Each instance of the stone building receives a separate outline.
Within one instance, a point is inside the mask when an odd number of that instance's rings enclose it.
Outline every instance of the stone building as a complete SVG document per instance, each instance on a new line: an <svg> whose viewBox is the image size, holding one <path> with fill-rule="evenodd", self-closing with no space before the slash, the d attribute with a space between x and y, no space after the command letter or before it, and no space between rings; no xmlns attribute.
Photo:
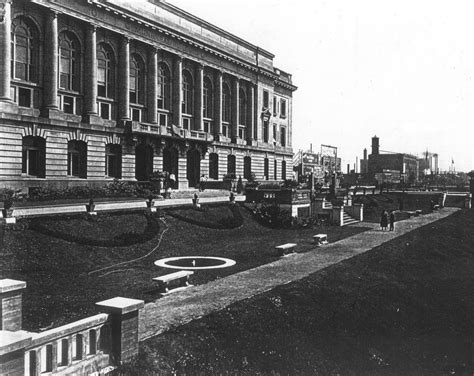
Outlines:
<svg viewBox="0 0 474 376"><path fill-rule="evenodd" d="M119 0L1 0L0 5L0 152L0 187L19 187L97 185L115 179L146 181L153 170L167 171L176 175L179 190L195 186L201 174L217 181L230 173L247 178L253 173L260 179L283 179L291 174L292 148L292 94L296 89L289 74L274 67L271 53L163 1L151 0L138 2Z"/></svg>
<svg viewBox="0 0 474 376"><path fill-rule="evenodd" d="M383 173L386 171L398 171L402 182L411 184L417 182L419 178L419 163L417 157L409 154L392 152L381 152L379 144L379 138L375 135L372 139L372 152L369 156L367 162L367 173L369 178L374 178L377 173ZM366 153L364 153L364 158L365 160Z"/></svg>

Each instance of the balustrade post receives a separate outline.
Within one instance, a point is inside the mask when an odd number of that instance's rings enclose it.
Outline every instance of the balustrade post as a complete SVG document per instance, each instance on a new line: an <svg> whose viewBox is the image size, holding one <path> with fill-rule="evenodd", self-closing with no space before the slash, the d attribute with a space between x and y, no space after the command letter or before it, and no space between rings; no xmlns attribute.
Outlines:
<svg viewBox="0 0 474 376"><path fill-rule="evenodd" d="M109 314L109 318L111 327L111 341L112 359L118 364L126 363L132 360L138 353L138 336L139 310L144 307L144 301L140 300L118 297L96 303L102 312Z"/></svg>

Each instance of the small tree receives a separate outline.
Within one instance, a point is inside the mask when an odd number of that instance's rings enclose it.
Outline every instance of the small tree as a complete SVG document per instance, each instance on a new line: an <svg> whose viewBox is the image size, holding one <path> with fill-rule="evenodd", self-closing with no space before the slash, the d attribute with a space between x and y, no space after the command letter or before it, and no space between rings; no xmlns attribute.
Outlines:
<svg viewBox="0 0 474 376"><path fill-rule="evenodd" d="M237 186L236 189L238 194L242 193L244 187L243 186L242 178L240 175L237 182Z"/></svg>

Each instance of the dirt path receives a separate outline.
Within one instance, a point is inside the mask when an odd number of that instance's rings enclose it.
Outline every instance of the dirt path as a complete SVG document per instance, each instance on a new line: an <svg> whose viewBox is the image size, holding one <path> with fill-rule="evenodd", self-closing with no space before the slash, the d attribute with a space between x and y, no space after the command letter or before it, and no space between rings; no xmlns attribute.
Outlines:
<svg viewBox="0 0 474 376"><path fill-rule="evenodd" d="M380 231L378 225L373 223L363 223L364 227L368 227L372 229L353 236L304 253L300 253L281 258L273 262L195 287L171 294L154 302L146 304L144 308L140 313L139 332L139 339L144 340L223 308L233 303L253 296L272 289L277 286L301 279L313 273L339 262L370 250L384 243L413 230L448 216L460 209L452 208L445 208L440 211L395 223L395 232Z"/></svg>

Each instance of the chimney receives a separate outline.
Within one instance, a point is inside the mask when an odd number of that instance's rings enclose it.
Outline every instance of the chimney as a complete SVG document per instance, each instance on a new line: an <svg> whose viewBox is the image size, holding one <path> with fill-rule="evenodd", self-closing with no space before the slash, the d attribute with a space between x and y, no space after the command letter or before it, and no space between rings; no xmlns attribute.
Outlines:
<svg viewBox="0 0 474 376"><path fill-rule="evenodd" d="M372 137L372 155L379 155L379 138L377 136L373 136L375 137Z"/></svg>

